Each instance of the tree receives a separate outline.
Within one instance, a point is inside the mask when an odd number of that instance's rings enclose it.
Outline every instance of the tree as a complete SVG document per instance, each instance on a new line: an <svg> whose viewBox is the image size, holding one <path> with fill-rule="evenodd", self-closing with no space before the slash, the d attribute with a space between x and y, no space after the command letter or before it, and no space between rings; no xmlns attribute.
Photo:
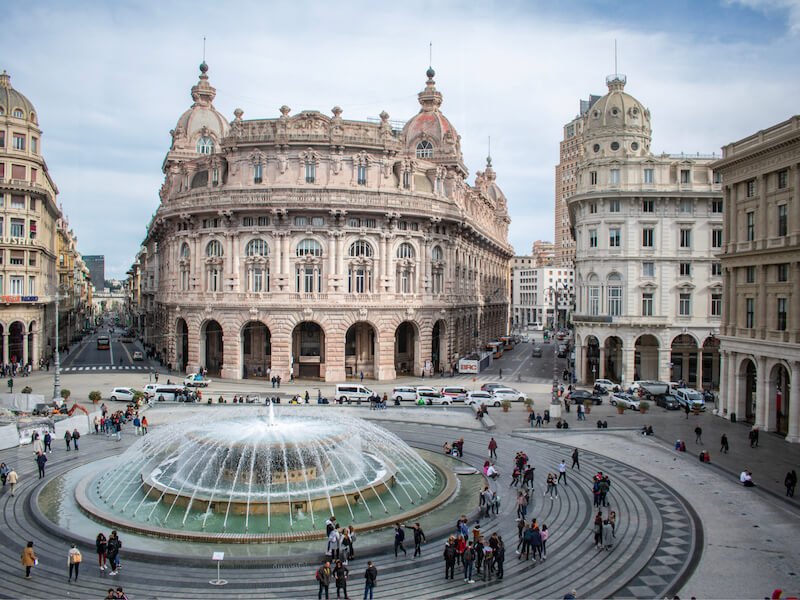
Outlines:
<svg viewBox="0 0 800 600"><path fill-rule="evenodd" d="M88 396L89 400L96 404L102 399L102 395L100 391L91 391Z"/></svg>

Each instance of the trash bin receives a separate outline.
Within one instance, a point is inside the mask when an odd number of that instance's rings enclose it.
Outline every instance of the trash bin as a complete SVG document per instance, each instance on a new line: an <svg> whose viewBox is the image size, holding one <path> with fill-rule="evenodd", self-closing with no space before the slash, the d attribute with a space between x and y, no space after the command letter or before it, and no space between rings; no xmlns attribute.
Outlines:
<svg viewBox="0 0 800 600"><path fill-rule="evenodd" d="M731 412L730 416L730 420L732 423L736 423L737 421L736 414L735 412Z"/></svg>

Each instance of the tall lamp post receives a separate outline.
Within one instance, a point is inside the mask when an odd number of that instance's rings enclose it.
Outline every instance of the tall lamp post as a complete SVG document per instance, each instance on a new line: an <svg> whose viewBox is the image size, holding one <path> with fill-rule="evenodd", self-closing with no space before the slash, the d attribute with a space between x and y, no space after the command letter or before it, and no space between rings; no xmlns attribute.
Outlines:
<svg viewBox="0 0 800 600"><path fill-rule="evenodd" d="M60 377L60 360L59 337L59 304L61 297L57 290L55 297L55 356L54 365L55 369L54 376L54 383L53 400L60 403L60 394L61 390Z"/></svg>

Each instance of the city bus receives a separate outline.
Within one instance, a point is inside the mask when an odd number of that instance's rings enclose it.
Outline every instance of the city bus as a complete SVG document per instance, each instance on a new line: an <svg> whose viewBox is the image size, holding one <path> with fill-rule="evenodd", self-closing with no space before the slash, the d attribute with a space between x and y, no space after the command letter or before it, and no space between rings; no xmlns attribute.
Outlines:
<svg viewBox="0 0 800 600"><path fill-rule="evenodd" d="M513 348L513 338L510 336L503 336L499 339L502 344L504 350L512 350Z"/></svg>
<svg viewBox="0 0 800 600"><path fill-rule="evenodd" d="M99 335L97 338L97 350L108 350L110 347L110 339L108 335Z"/></svg>
<svg viewBox="0 0 800 600"><path fill-rule="evenodd" d="M500 342L496 341L491 341L486 344L486 349L492 353L494 358L498 358L502 357L503 353L503 346Z"/></svg>

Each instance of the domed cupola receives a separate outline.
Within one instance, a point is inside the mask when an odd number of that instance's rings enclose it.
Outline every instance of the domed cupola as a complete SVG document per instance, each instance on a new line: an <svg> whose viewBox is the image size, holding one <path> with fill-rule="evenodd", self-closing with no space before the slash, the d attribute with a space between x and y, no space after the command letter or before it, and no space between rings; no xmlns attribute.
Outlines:
<svg viewBox="0 0 800 600"><path fill-rule="evenodd" d="M204 154L213 154L219 150L221 140L227 135L230 126L221 113L214 108L213 101L216 95L216 90L208 81L208 66L204 61L200 66L200 74L198 82L190 91L194 102L191 107L181 115L175 129L170 132L172 137L172 144L165 161L165 167L168 162L179 162L183 160L191 159Z"/></svg>
<svg viewBox="0 0 800 600"><path fill-rule="evenodd" d="M5 70L0 75L0 117L9 117L13 119L20 119L38 127L38 120L35 109L32 104L26 97L11 86L10 77Z"/></svg>
<svg viewBox="0 0 800 600"><path fill-rule="evenodd" d="M595 103L586 114L584 130L585 155L588 160L599 158L620 158L628 156L644 156L650 154L651 130L649 110L635 98L625 92L626 76L621 74L607 76L606 81L609 92Z"/></svg>
<svg viewBox="0 0 800 600"><path fill-rule="evenodd" d="M402 133L407 153L419 159L425 160L438 164L453 165L458 167L466 175L460 144L460 137L448 119L439 111L443 101L443 95L436 89L434 80L435 72L430 66L426 73L427 77L425 89L418 94L419 102L421 106L419 113L407 122Z"/></svg>

